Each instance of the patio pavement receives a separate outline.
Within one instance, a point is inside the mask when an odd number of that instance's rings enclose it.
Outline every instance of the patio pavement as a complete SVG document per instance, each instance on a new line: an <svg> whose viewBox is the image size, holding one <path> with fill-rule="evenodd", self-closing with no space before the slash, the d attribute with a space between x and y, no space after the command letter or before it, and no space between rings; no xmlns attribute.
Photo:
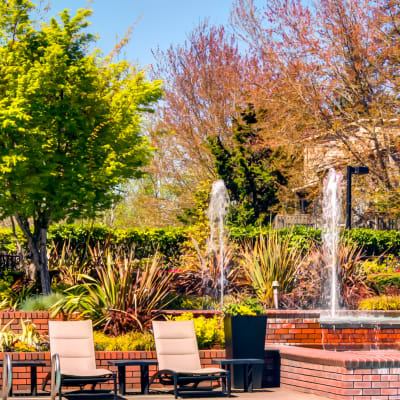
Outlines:
<svg viewBox="0 0 400 400"><path fill-rule="evenodd" d="M317 396L312 394L304 393L283 388L270 388L266 389L257 389L249 393L245 393L242 391L237 391L233 390L231 400L311 400L326 400L326 397ZM167 393L159 393L155 394L146 395L138 394L131 394L123 396L119 396L119 400L174 400L174 395ZM113 397L109 395L89 396L68 396L63 397L63 398L79 400L98 399L108 400ZM209 400L224 399L227 397L220 396L216 394L214 397L198 396L183 396L182 399L194 399ZM44 396L42 395L37 397L16 395L9 399L22 400L22 399L37 400L42 400L49 399L49 396Z"/></svg>

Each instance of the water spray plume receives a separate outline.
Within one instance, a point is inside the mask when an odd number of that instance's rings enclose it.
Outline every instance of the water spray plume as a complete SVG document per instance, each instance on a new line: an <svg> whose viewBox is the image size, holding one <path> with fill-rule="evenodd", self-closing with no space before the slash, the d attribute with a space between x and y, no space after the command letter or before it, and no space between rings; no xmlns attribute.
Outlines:
<svg viewBox="0 0 400 400"><path fill-rule="evenodd" d="M208 249L216 253L219 249L220 275L220 294L221 310L223 306L224 284L224 231L225 219L228 212L229 204L229 196L223 180L218 180L213 183L212 188L210 202L208 212L208 216L210 224L210 237L208 241Z"/></svg>
<svg viewBox="0 0 400 400"><path fill-rule="evenodd" d="M325 177L323 187L323 201L322 205L324 229L323 228L324 260L329 269L329 289L330 309L331 317L335 316L339 305L338 296L339 291L338 274L338 250L340 234L339 228L342 216L342 184L343 176L341 172L334 169L330 168L327 176Z"/></svg>

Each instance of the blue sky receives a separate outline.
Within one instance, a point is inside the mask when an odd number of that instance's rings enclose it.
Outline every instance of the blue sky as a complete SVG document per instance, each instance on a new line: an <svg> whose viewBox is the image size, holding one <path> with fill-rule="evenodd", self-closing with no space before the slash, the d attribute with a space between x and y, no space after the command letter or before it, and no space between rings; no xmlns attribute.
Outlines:
<svg viewBox="0 0 400 400"><path fill-rule="evenodd" d="M98 34L99 40L96 47L100 48L106 55L110 52L117 40L117 35L120 39L128 27L141 17L134 29L131 41L124 51L123 57L131 61L136 61L143 67L150 63L154 62L151 51L159 46L162 50L168 48L170 44L179 44L185 42L186 34L206 18L213 24L227 24L233 0L94 0L89 7L94 10L90 21L92 25L89 32ZM51 0L52 9L51 14L55 13L67 8L74 12L80 8L84 8L87 0Z"/></svg>

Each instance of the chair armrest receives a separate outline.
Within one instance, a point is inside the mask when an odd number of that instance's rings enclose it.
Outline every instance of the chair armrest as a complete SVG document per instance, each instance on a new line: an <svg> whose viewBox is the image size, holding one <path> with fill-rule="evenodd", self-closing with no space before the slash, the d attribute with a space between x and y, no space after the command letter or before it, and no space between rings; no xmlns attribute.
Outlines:
<svg viewBox="0 0 400 400"><path fill-rule="evenodd" d="M8 397L12 384L12 368L11 359L9 354L5 354L3 360L3 377L2 396L2 400L6 400Z"/></svg>
<svg viewBox="0 0 400 400"><path fill-rule="evenodd" d="M56 397L59 392L61 383L60 358L59 360L59 354L54 354L51 359L51 400L55 400Z"/></svg>

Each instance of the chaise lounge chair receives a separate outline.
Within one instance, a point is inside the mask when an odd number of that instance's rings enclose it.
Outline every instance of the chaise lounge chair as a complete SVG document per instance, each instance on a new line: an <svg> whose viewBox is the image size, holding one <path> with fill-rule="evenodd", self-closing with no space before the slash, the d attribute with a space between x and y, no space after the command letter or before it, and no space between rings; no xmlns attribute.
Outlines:
<svg viewBox="0 0 400 400"><path fill-rule="evenodd" d="M49 332L51 359L51 400L55 399L58 392L60 400L62 399L62 386L78 386L82 389L85 384L92 384L92 390L97 383L106 382L112 380L114 384L114 400L117 398L117 393L116 374L109 370L96 368L96 363L93 336L92 323L89 319L85 321L49 321Z"/></svg>
<svg viewBox="0 0 400 400"><path fill-rule="evenodd" d="M231 388L230 372L220 368L202 368L201 366L194 326L192 319L187 321L153 321L153 329L157 355L159 366L159 371L151 378L150 385L157 377L162 384L170 385L174 385L174 394L176 399L182 392L187 392L200 391L198 388L199 383L203 381L215 381L221 379L221 384L222 388L221 393L230 396ZM200 390L203 394L204 390Z"/></svg>

